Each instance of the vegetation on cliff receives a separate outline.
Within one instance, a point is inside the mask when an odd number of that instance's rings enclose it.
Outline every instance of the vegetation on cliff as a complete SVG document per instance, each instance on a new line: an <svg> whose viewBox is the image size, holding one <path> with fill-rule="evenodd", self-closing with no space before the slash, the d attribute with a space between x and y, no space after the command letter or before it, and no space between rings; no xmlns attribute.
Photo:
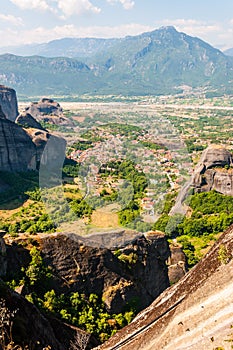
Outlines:
<svg viewBox="0 0 233 350"><path fill-rule="evenodd" d="M187 202L191 209L191 214L187 217L177 214L171 217L165 211L154 225L154 229L157 229L166 232L167 236L171 238L176 238L178 242L182 245L185 253L188 259L188 263L190 267L196 264L198 260L202 257L203 253L210 243L214 240L233 223L233 197L221 194L215 191L209 191L211 192L197 193L191 196L187 201Z"/></svg>
<svg viewBox="0 0 233 350"><path fill-rule="evenodd" d="M93 293L88 295L83 293L76 292L56 293L52 287L52 269L44 263L40 251L36 246L32 246L30 253L31 260L26 268L21 268L21 272L12 280L5 279L10 287L14 289L23 285L26 299L37 306L41 312L57 318L63 321L78 327L93 335L102 342L106 340L118 330L128 324L135 315L136 311L134 304L129 304L122 313L114 314L108 312L102 298L104 297ZM33 239L29 241L33 244Z"/></svg>

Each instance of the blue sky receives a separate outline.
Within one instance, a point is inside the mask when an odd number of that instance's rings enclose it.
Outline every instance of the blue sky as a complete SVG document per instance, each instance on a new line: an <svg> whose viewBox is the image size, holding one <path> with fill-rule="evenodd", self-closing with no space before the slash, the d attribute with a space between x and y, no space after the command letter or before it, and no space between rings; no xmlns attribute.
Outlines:
<svg viewBox="0 0 233 350"><path fill-rule="evenodd" d="M190 35L199 37L212 45L221 49L233 47L233 0L227 0L115 0L1 0L0 19L0 35L1 39L0 46L6 46L47 42L51 40L66 37L122 37L128 35L134 35L156 29L162 26L174 25L178 31L182 31Z"/></svg>

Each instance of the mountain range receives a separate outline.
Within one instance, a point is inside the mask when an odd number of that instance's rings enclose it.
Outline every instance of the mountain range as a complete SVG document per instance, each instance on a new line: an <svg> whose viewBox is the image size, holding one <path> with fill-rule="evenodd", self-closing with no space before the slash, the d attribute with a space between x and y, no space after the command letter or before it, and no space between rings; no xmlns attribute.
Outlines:
<svg viewBox="0 0 233 350"><path fill-rule="evenodd" d="M92 95L105 94L140 95L147 95L174 94L182 91L186 88L207 91L214 93L232 93L233 69L233 57L228 56L200 39L179 32L173 27L162 27L162 28L135 36L129 36L119 39L100 39L90 38L78 39L66 38L50 42L46 44L24 46L17 49L21 56L7 53L0 55L0 82L5 85L9 85L17 90L18 96L49 95L71 95L88 94Z"/></svg>

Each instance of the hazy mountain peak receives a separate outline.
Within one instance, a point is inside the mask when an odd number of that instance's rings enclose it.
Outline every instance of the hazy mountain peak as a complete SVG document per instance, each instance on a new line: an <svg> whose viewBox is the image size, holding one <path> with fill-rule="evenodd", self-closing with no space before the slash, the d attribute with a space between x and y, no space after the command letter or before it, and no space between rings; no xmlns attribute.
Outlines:
<svg viewBox="0 0 233 350"><path fill-rule="evenodd" d="M122 94L131 95L158 94L176 93L182 90L182 86L212 90L221 89L222 93L232 93L233 59L229 57L202 40L177 31L173 26L167 26L135 36L129 36L120 39L74 38L65 38L41 45L33 46L33 54L38 56L22 57L7 55L0 56L0 75L3 83L14 87L21 93L26 94L45 95L47 91L62 95L76 93Z"/></svg>

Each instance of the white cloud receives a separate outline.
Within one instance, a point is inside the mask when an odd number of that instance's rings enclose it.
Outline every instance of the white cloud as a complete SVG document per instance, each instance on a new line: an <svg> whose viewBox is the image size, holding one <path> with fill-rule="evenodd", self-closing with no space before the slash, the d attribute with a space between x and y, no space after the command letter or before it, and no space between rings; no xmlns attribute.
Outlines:
<svg viewBox="0 0 233 350"><path fill-rule="evenodd" d="M78 15L89 12L98 14L101 10L101 9L95 6L88 0L56 0L58 5L58 7L63 13L65 18L69 17L75 14Z"/></svg>
<svg viewBox="0 0 233 350"><path fill-rule="evenodd" d="M196 36L204 40L210 44L223 50L228 48L233 47L233 20L225 23L215 22L203 22L191 19L180 19L172 20L166 19L166 20L155 22L153 26L133 23L115 26L78 26L74 24L67 24L55 26L52 28L46 28L42 26L35 28L25 29L25 27L20 26L8 28L4 28L4 32L0 33L1 37L1 46L13 45L17 45L31 43L41 43L65 37L100 37L104 38L123 37L130 35L136 35L154 30L162 26L174 25L178 31L180 31L192 36ZM15 21L12 17L11 21Z"/></svg>
<svg viewBox="0 0 233 350"><path fill-rule="evenodd" d="M166 19L158 23L161 25L171 25L175 26L178 31L181 31L193 36L202 36L209 33L218 33L221 28L221 26L217 23L211 23L190 19L180 19L172 20Z"/></svg>
<svg viewBox="0 0 233 350"><path fill-rule="evenodd" d="M125 8L124 9L128 10L133 8L135 4L135 2L131 0L108 0L106 1L112 4L117 3L123 4L121 5Z"/></svg>
<svg viewBox="0 0 233 350"><path fill-rule="evenodd" d="M22 9L37 9L45 11L46 10L51 10L51 9L48 4L46 0L10 0L11 2L17 6Z"/></svg>
<svg viewBox="0 0 233 350"><path fill-rule="evenodd" d="M201 21L193 19L178 19L172 20L168 19L164 19L164 20L156 22L156 26L162 26L173 25L178 31L183 32L189 35L198 37L205 41L211 45L218 47L222 49L226 49L230 45L230 40L229 23L225 23L205 21ZM232 39L232 32L231 37ZM233 41L232 44L233 47Z"/></svg>
<svg viewBox="0 0 233 350"><path fill-rule="evenodd" d="M21 26L23 25L23 21L22 18L13 16L14 15L8 15L0 14L0 20L5 22L11 25L16 26Z"/></svg>
<svg viewBox="0 0 233 350"><path fill-rule="evenodd" d="M103 38L124 37L128 35L135 35L140 34L144 32L153 30L154 28L149 26L131 23L131 24L116 26L112 27L108 26L100 26L78 27L72 24L70 25L56 26L53 28L48 29L43 27L38 27L34 29L26 30L17 30L17 32L12 30L5 31L3 36L0 32L1 38L1 46L5 46L9 45L9 41L13 45L17 45L35 43L41 43L50 41L56 39L67 37L94 37Z"/></svg>
<svg viewBox="0 0 233 350"><path fill-rule="evenodd" d="M23 10L28 9L34 9L53 12L55 14L59 15L60 18L65 19L73 15L80 15L86 13L98 13L102 10L100 8L93 5L91 1L87 0L9 0ZM127 2L128 0L124 0Z"/></svg>

